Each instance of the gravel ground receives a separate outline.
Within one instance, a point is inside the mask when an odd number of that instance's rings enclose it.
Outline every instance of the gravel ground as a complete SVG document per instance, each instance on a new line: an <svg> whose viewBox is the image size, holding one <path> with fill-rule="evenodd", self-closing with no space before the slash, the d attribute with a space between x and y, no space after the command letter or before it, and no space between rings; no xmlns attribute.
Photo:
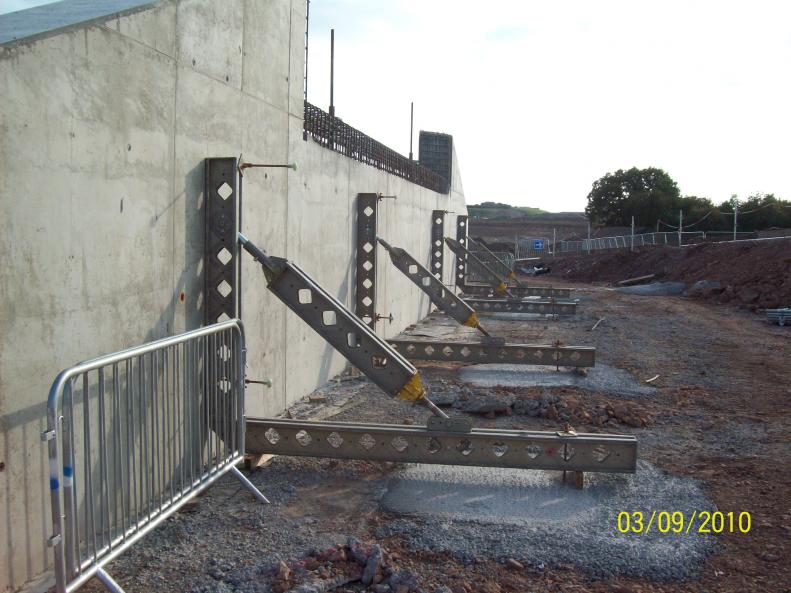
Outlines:
<svg viewBox="0 0 791 593"><path fill-rule="evenodd" d="M466 564L485 558L494 560L512 558L535 568L569 563L590 574L605 577L623 575L661 580L690 578L697 573L705 557L716 549L716 541L708 535L672 535L653 533L638 536L618 533L616 528L617 514L624 510L646 512L646 523L653 509L672 509L690 514L695 510L713 508L696 481L666 475L642 461L636 475L592 474L584 491L573 490L559 483L556 473L474 468L416 466L405 469L392 478L382 504L385 509L396 513L417 516L418 520L402 519L383 526L380 535L406 535L409 547L450 553Z"/></svg>
<svg viewBox="0 0 791 593"><path fill-rule="evenodd" d="M237 482L228 476L111 565L110 571L128 591L167 591L269 593L278 561L305 557L357 537L361 539L400 537L411 550L450 554L462 564L515 559L537 570L566 563L595 576L623 575L665 579L693 577L706 555L716 550L716 541L705 536L623 535L616 532L617 512L669 508L688 512L712 507L695 481L665 475L643 461L636 475L589 475L589 485L582 492L560 484L557 473L418 465L399 466L277 457L266 467L252 473L250 478L273 502L269 505L257 504ZM374 534L370 532L369 519L380 514Z"/></svg>
<svg viewBox="0 0 791 593"><path fill-rule="evenodd" d="M435 396L465 395L464 405L447 406L450 415L472 415L476 426L556 431L564 427L564 415L574 409L576 430L637 434L641 464L637 475L591 475L588 491L561 490L537 472L518 472L481 485L460 469L453 484L472 482L470 489L456 495L442 483L448 472L436 468L279 457L249 475L274 503L262 506L231 477L226 477L111 564L108 571L129 591L270 593L274 568L281 559L299 561L314 551L345 543L350 536L386 548L397 563L419 575L424 593L561 593L715 593L754 591L788 593L791 563L786 562L791 520L789 497L791 478L779 469L791 462L791 431L787 405L791 382L787 328L772 327L747 314L673 297L646 298L609 291L592 291L573 318L518 321L487 318L486 328L513 343L554 343L595 346L600 369L612 368L618 380L601 390L582 386L478 387L460 382L459 363L418 363L425 381ZM368 380L347 376L320 389L323 403L303 401L289 409L292 417L417 424L426 423L428 410L386 398ZM752 513L753 531L716 536L618 535L615 512L622 510L698 511L714 508ZM442 316L434 315L411 330L449 339L480 339L472 329L459 329ZM431 514L408 504L416 498L415 484L463 502L463 510L442 507L442 497L433 496ZM655 392L637 397L620 388L638 386L658 373ZM338 589L337 593L387 591L357 584ZM499 401L486 413L485 398ZM498 407L502 400L509 402L505 414ZM524 493L524 509L514 497ZM85 589L104 590L93 581Z"/></svg>

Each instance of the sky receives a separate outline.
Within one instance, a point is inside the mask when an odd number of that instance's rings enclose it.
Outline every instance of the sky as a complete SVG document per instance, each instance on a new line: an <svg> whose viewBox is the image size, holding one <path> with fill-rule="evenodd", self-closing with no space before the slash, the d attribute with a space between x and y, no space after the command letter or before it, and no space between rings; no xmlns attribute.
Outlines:
<svg viewBox="0 0 791 593"><path fill-rule="evenodd" d="M791 3L786 0L566 0L562 1L496 0L488 2L455 0L311 0L308 101L326 110L329 104L329 31L335 27L335 113L348 123L405 155L409 153L409 104L415 102L415 154L419 129L453 134L467 202L494 201L555 211L581 211L592 183L607 172L633 167L661 167L676 180L683 194L709 197L718 203L736 195L743 198L760 191L791 200ZM0 10L17 9L43 2L26 0L0 0Z"/></svg>

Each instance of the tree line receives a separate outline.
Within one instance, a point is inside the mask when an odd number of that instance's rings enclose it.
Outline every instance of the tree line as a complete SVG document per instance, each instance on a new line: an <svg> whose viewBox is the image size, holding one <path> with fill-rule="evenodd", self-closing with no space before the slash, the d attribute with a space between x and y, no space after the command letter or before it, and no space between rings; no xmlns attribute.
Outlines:
<svg viewBox="0 0 791 593"><path fill-rule="evenodd" d="M779 199L772 194L755 194L744 200L738 200L734 197L717 205L708 198L695 196L682 196L677 184L664 170L653 167L643 169L633 168L626 170L620 169L612 173L608 173L593 183L585 211L592 222L608 226L629 226L634 215L635 226L654 228L658 225L660 230L678 227L679 211L682 211L684 229L705 231L728 230L733 229L733 211L738 208L738 231L756 231L774 227L791 229L791 202Z"/></svg>

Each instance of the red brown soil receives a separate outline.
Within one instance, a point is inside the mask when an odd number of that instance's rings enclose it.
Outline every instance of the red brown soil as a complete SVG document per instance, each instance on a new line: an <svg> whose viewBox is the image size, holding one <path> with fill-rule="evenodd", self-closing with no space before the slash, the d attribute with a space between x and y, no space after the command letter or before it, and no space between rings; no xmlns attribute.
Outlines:
<svg viewBox="0 0 791 593"><path fill-rule="evenodd" d="M578 240L587 237L588 223L581 213L577 216L541 217L511 220L487 219L469 219L469 234L474 238L481 237L487 241L500 242L510 245L509 249L513 250L513 241L516 234L522 237L545 237L551 239L554 235L558 241L566 239L571 240ZM592 229L593 237L603 237L621 235L628 235L632 230L628 227L596 227Z"/></svg>
<svg viewBox="0 0 791 593"><path fill-rule="evenodd" d="M553 277L586 282L603 282L613 284L621 280L655 273L659 281L681 281L690 286L701 280L720 281L721 289L708 289L697 296L714 302L730 304L753 310L791 306L791 240L761 242L703 244L684 248L664 247L643 248L635 253L625 250L604 251L590 255L560 256L550 262Z"/></svg>

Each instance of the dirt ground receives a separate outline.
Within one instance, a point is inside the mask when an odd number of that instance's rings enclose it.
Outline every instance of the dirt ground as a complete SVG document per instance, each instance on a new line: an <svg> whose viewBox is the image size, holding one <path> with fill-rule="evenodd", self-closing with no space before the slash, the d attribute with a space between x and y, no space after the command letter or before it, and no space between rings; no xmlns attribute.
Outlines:
<svg viewBox="0 0 791 593"><path fill-rule="evenodd" d="M791 307L791 240L774 240L724 244L701 244L680 249L673 247L644 247L631 254L627 249L603 251L589 255L561 256L547 261L556 277L585 282L593 281L614 283L624 279L653 274L661 281L681 281L692 287L697 281L708 281L711 285L696 291L695 297L723 304L734 304L754 311L764 308Z"/></svg>
<svg viewBox="0 0 791 593"><path fill-rule="evenodd" d="M502 558L477 557L461 559L451 553L416 549L391 525L418 520L385 513L377 503L377 493L398 465L278 457L248 475L274 502L268 506L259 505L234 481L228 477L117 560L108 569L128 591L267 592L278 586L278 565L330 577L333 563L327 561L349 537L384 548L389 563L418 584L366 589L357 581L335 588L300 589L304 591L423 591L427 593L514 592L716 593L790 592L791 480L791 329L770 325L760 316L729 306L677 297L645 297L622 294L600 287L576 284L580 301L576 317L517 321L481 317L488 330L510 342L591 345L597 348L597 362L627 371L639 383L659 374L652 397L624 398L612 393L590 392L569 386L549 390L550 395L572 402L574 427L579 431L629 433L639 437L639 457L667 474L695 479L719 511L749 512L753 518L751 532L719 534L716 551L701 562L691 577L680 580L656 580L619 575L595 576L568 562L535 566ZM291 409L295 418L330 414L335 420L420 423L428 417L425 409L387 399L367 381L354 379L336 382L321 390L328 400L325 404L300 403ZM475 426L559 430L566 422L555 416L527 416L505 409L500 414L474 415ZM418 363L421 373L432 387L460 386L457 363ZM624 415L612 414L603 425L596 410L628 407ZM536 397L535 388L509 388L512 396ZM90 583L87 590L102 590L98 584Z"/></svg>
<svg viewBox="0 0 791 593"><path fill-rule="evenodd" d="M583 213L579 213L575 215L565 215L554 219L550 216L511 220L478 219L472 218L469 222L469 230L470 236L483 239L496 245L501 242L504 246L510 244L510 249L513 249L513 242L516 235L523 237L540 237L553 238L553 232L557 240L579 240L587 237L588 223ZM631 227L599 227L593 226L591 237L601 237L621 235L628 235L631 231Z"/></svg>

